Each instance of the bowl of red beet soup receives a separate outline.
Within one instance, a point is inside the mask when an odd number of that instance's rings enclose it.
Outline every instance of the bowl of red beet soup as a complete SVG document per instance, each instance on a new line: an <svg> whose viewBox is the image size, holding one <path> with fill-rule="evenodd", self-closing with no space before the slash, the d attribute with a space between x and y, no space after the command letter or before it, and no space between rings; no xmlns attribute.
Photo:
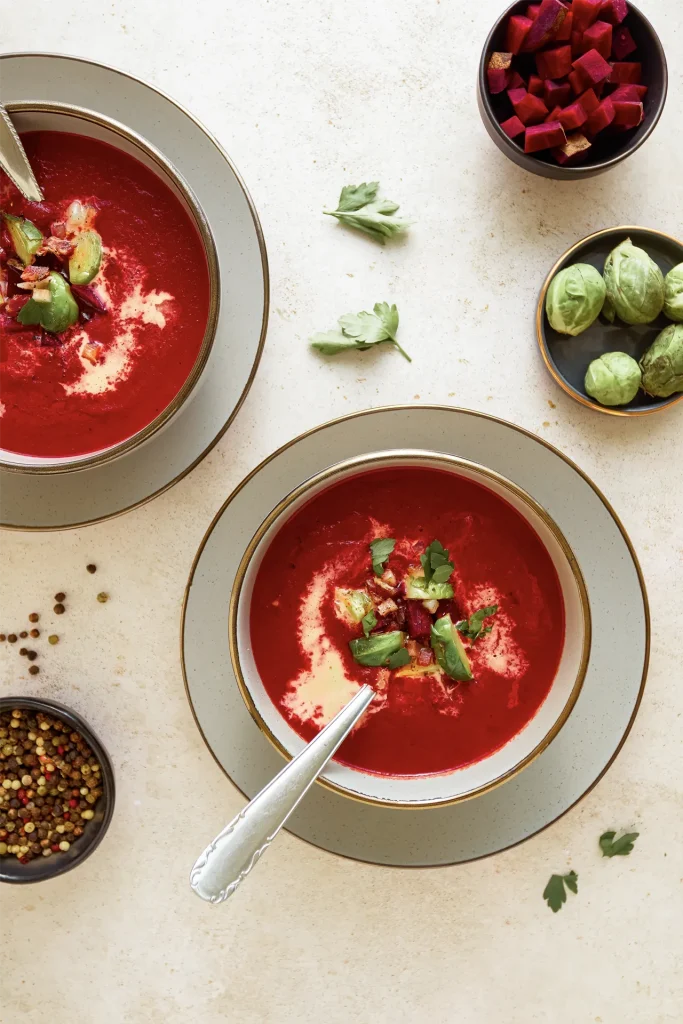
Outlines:
<svg viewBox="0 0 683 1024"><path fill-rule="evenodd" d="M250 541L236 577L230 605L231 652L238 682L252 717L285 757L295 756L366 682L377 691L373 703L330 763L320 781L343 794L374 803L409 806L448 803L476 796L516 774L550 743L568 717L581 689L590 647L590 611L581 572L564 537L546 511L516 484L481 466L446 454L405 450L372 454L335 465L295 489L273 510Z"/></svg>
<svg viewBox="0 0 683 1024"><path fill-rule="evenodd" d="M218 314L218 261L210 227L190 187L159 151L129 129L97 113L59 104L31 102L10 104L8 108L44 194L44 203L28 203L6 177L0 174L0 466L24 472L62 472L86 468L121 456L152 437L195 393L213 344Z"/></svg>

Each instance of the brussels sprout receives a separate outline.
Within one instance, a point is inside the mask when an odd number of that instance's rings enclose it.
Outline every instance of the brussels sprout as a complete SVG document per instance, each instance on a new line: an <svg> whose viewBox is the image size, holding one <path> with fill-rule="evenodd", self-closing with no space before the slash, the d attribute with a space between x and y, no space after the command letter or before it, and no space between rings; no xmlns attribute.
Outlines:
<svg viewBox="0 0 683 1024"><path fill-rule="evenodd" d="M683 391L683 324L672 324L660 333L641 359L642 381L643 388L648 394L658 397L668 397L677 392Z"/></svg>
<svg viewBox="0 0 683 1024"><path fill-rule="evenodd" d="M436 660L443 672L451 678L460 681L472 680L473 676L469 660L461 639L449 615L445 615L437 620L431 627L431 645L435 653Z"/></svg>
<svg viewBox="0 0 683 1024"><path fill-rule="evenodd" d="M612 299L607 294L600 314L605 317L610 323L614 323L616 313Z"/></svg>
<svg viewBox="0 0 683 1024"><path fill-rule="evenodd" d="M664 312L669 319L678 322L683 322L683 263L680 263L671 270L667 275L665 279Z"/></svg>
<svg viewBox="0 0 683 1024"><path fill-rule="evenodd" d="M395 654L404 646L405 634L401 631L393 631L383 634L375 634L369 637L350 640L349 645L353 657L360 665L375 667L386 665L390 657Z"/></svg>
<svg viewBox="0 0 683 1024"><path fill-rule="evenodd" d="M559 333L575 336L586 330L596 319L602 310L606 292L605 282L598 271L589 264L580 263L563 269L553 278L548 289L546 299L546 312L551 326Z"/></svg>
<svg viewBox="0 0 683 1024"><path fill-rule="evenodd" d="M345 588L337 588L335 592L335 606L340 617L354 624L361 622L364 616L373 609L373 603L368 593L363 590L356 590Z"/></svg>
<svg viewBox="0 0 683 1024"><path fill-rule="evenodd" d="M634 398L641 384L641 372L637 362L628 354L621 352L613 352L605 354L591 362L586 373L584 385L587 393L602 405L615 406L627 404Z"/></svg>
<svg viewBox="0 0 683 1024"><path fill-rule="evenodd" d="M447 582L437 583L433 579L427 582L424 576L409 576L406 581L406 598L413 600L440 600L453 598L454 594L453 586Z"/></svg>
<svg viewBox="0 0 683 1024"><path fill-rule="evenodd" d="M658 266L644 250L632 244L629 237L610 252L605 263L604 274L608 298L613 305L617 316L627 324L644 324L652 322L661 313L664 302L664 277Z"/></svg>
<svg viewBox="0 0 683 1024"><path fill-rule="evenodd" d="M102 253L101 237L95 230L86 230L77 235L74 251L69 261L69 278L72 283L78 285L87 285L95 276L100 268Z"/></svg>
<svg viewBox="0 0 683 1024"><path fill-rule="evenodd" d="M78 321L79 310L71 292L69 285L59 273L53 271L45 282L40 283L49 285L50 297L49 302L39 302L33 297L24 305L17 316L17 320L24 325L40 325L47 331L51 333L61 333Z"/></svg>
<svg viewBox="0 0 683 1024"><path fill-rule="evenodd" d="M35 254L43 241L43 234L30 220L10 214L4 214L3 217L15 251L24 264L31 263Z"/></svg>

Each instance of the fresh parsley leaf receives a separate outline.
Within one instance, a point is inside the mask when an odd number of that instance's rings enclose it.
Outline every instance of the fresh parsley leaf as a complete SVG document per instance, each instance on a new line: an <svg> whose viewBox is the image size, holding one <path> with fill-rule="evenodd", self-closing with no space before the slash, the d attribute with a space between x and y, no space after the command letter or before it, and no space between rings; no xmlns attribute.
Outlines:
<svg viewBox="0 0 683 1024"><path fill-rule="evenodd" d="M364 634L367 638L369 636L372 630L377 624L377 619L373 611L371 610L362 617L361 622Z"/></svg>
<svg viewBox="0 0 683 1024"><path fill-rule="evenodd" d="M454 565L449 559L449 553L436 538L426 549L424 554L419 557L424 573L425 585L432 581L436 583L444 583L449 579L454 569Z"/></svg>
<svg viewBox="0 0 683 1024"><path fill-rule="evenodd" d="M498 610L498 605L490 605L477 610L468 620L462 620L456 623L456 629L471 640L472 643L481 635L491 632L492 626L484 626L485 619L496 614Z"/></svg>
<svg viewBox="0 0 683 1024"><path fill-rule="evenodd" d="M372 541L369 546L372 559L373 572L378 576L382 576L384 572L386 562L393 551L396 543L395 539L387 538L379 538Z"/></svg>
<svg viewBox="0 0 683 1024"><path fill-rule="evenodd" d="M370 182L356 186L350 185L342 188L337 211L324 210L323 212L338 219L342 224L363 232L383 244L386 240L406 231L411 222L403 218L394 216L400 205L389 200L377 198L379 182Z"/></svg>
<svg viewBox="0 0 683 1024"><path fill-rule="evenodd" d="M543 892L543 898L554 913L558 912L566 901L566 896L565 887L575 894L578 892L578 874L573 870L565 875L552 874Z"/></svg>
<svg viewBox="0 0 683 1024"><path fill-rule="evenodd" d="M632 851L634 846L635 840L639 837L639 833L627 833L621 836L615 842L614 839L616 832L612 831L607 831L599 838L599 845L603 855L608 857L629 855Z"/></svg>
<svg viewBox="0 0 683 1024"><path fill-rule="evenodd" d="M387 341L394 345L407 361L412 362L411 358L400 345L396 338L399 322L399 316L396 305L384 302L375 304L372 312L362 311L356 314L348 313L339 318L340 331L334 330L316 333L310 340L313 347L324 354L333 355L348 349L366 350L373 346Z"/></svg>
<svg viewBox="0 0 683 1024"><path fill-rule="evenodd" d="M387 664L390 669L395 669L409 663L411 659L407 650L403 647L388 658Z"/></svg>

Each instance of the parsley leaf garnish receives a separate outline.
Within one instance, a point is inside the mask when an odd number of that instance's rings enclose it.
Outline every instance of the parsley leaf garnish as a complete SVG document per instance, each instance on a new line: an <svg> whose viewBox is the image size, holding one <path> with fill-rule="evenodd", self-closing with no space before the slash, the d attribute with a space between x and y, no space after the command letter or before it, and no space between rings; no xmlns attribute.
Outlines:
<svg viewBox="0 0 683 1024"><path fill-rule="evenodd" d="M323 354L333 355L346 350L353 349L364 351L380 343L389 342L394 345L407 361L412 362L411 358L400 345L396 338L399 322L399 316L396 305L384 302L375 304L372 312L362 311L356 314L344 314L338 321L340 329L316 333L310 339L312 347Z"/></svg>
<svg viewBox="0 0 683 1024"><path fill-rule="evenodd" d="M382 576L384 572L386 562L393 551L396 543L395 539L387 538L379 538L372 541L369 546L372 559L372 564L373 572L378 576Z"/></svg>
<svg viewBox="0 0 683 1024"><path fill-rule="evenodd" d="M379 182L369 182L357 186L349 185L342 188L338 204L337 211L325 210L323 212L338 219L342 224L363 232L383 244L386 240L406 231L411 222L403 218L394 216L399 207L397 203L384 199L377 199Z"/></svg>
<svg viewBox="0 0 683 1024"><path fill-rule="evenodd" d="M411 659L407 650L403 647L388 658L387 664L390 669L395 669L409 663Z"/></svg>
<svg viewBox="0 0 683 1024"><path fill-rule="evenodd" d="M432 581L439 583L445 583L450 577L454 569L454 565L449 559L449 553L436 538L426 549L425 553L419 557L423 569L425 585Z"/></svg>
<svg viewBox="0 0 683 1024"><path fill-rule="evenodd" d="M481 608L471 615L468 620L461 620L455 624L458 631L469 638L473 644L480 635L490 633L493 627L490 625L484 626L485 619L496 614L498 610L498 605L492 605Z"/></svg>
<svg viewBox="0 0 683 1024"><path fill-rule="evenodd" d="M371 610L362 617L361 623L365 637L368 637L373 629L377 624L377 619L373 610Z"/></svg>
<svg viewBox="0 0 683 1024"><path fill-rule="evenodd" d="M565 887L575 894L578 892L578 874L573 870L565 875L552 874L543 892L543 898L554 913L558 912L566 901L566 896Z"/></svg>
<svg viewBox="0 0 683 1024"><path fill-rule="evenodd" d="M627 833L621 836L614 842L616 831L607 831L599 838L599 845L603 855L608 857L629 855L632 851L634 846L635 840L639 837L639 833Z"/></svg>

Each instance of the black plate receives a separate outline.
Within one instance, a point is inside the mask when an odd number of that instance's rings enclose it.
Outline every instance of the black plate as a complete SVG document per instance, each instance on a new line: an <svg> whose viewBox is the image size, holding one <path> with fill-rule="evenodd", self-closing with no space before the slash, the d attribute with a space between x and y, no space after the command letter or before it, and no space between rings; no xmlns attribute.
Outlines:
<svg viewBox="0 0 683 1024"><path fill-rule="evenodd" d="M559 385L574 398L598 411L620 415L651 413L678 402L683 395L676 395L663 399L650 397L641 390L628 406L604 407L586 395L583 378L590 362L608 351L623 351L638 360L662 330L672 322L662 314L652 324L629 326L616 319L612 325L602 315L584 332L575 337L560 334L551 327L545 311L546 293L551 280L561 269L576 263L589 263L602 273L607 256L614 247L628 237L636 245L646 250L665 275L676 265L683 262L683 243L657 230L626 226L598 231L580 241L564 254L548 275L541 292L537 313L537 336L544 360L549 371Z"/></svg>

